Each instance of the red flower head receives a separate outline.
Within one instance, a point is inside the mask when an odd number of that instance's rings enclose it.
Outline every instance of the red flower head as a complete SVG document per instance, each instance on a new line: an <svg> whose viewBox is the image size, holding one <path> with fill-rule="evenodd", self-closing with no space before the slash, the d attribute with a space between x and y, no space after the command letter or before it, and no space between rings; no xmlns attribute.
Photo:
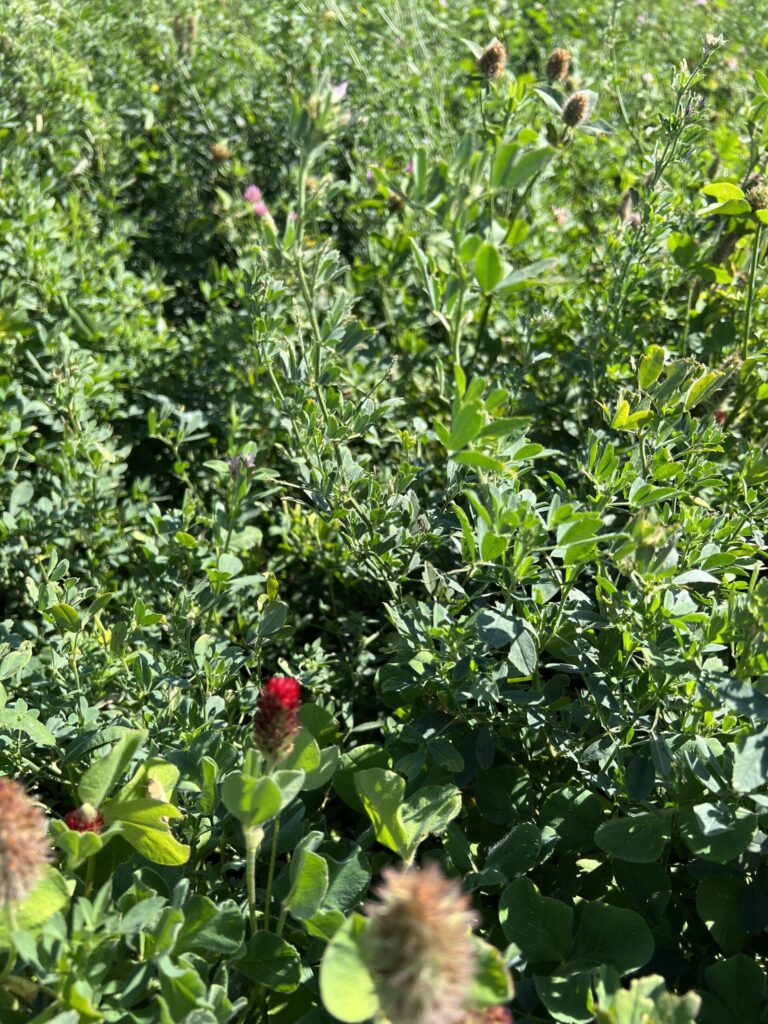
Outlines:
<svg viewBox="0 0 768 1024"><path fill-rule="evenodd" d="M81 832L91 831L99 834L104 823L104 819L101 813L89 803L85 803L78 808L72 810L65 816L65 823L70 830Z"/></svg>
<svg viewBox="0 0 768 1024"><path fill-rule="evenodd" d="M254 740L259 749L271 760L279 761L288 756L293 748L293 741L300 728L298 717L298 710L300 706L300 684L295 678L287 676L275 676L270 678L260 692L253 728Z"/></svg>
<svg viewBox="0 0 768 1024"><path fill-rule="evenodd" d="M726 422L727 418L726 412L720 409L716 409L714 413L714 417L718 424L722 425Z"/></svg>

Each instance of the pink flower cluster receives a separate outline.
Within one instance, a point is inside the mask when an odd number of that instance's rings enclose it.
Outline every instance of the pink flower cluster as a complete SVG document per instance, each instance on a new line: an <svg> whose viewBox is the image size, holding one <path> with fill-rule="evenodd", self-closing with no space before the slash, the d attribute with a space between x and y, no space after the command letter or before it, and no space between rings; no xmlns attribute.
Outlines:
<svg viewBox="0 0 768 1024"><path fill-rule="evenodd" d="M265 218L269 216L269 211L267 205L263 202L261 190L258 186L251 184L245 190L243 194L243 199L251 204L254 213L261 218Z"/></svg>

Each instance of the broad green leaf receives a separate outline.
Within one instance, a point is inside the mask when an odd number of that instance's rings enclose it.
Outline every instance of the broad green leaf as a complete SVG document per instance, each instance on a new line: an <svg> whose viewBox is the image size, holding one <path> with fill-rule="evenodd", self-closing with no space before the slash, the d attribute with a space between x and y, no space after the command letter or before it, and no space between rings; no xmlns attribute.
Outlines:
<svg viewBox="0 0 768 1024"><path fill-rule="evenodd" d="M617 858L634 863L649 863L658 860L670 836L666 820L662 814L648 812L629 817L613 819L600 825L595 834L595 841L601 849Z"/></svg>
<svg viewBox="0 0 768 1024"><path fill-rule="evenodd" d="M322 856L310 850L303 849L291 864L292 887L283 902L284 907L290 911L293 916L301 921L311 917L320 909L328 889L329 879L328 864Z"/></svg>
<svg viewBox="0 0 768 1024"><path fill-rule="evenodd" d="M409 836L402 821L402 807L405 790L405 779L393 772L379 768L372 768L357 772L354 779L356 788L365 810L373 825L377 840L405 859L409 845Z"/></svg>
<svg viewBox="0 0 768 1024"><path fill-rule="evenodd" d="M647 347L639 366L638 375L638 382L641 389L646 391L657 380L663 371L665 356L665 351L661 346L653 344Z"/></svg>
<svg viewBox="0 0 768 1024"><path fill-rule="evenodd" d="M490 243L484 243L477 252L474 262L475 275L482 291L486 295L492 292L501 279L503 272L502 260L496 247Z"/></svg>
<svg viewBox="0 0 768 1024"><path fill-rule="evenodd" d="M25 701L17 701L15 704L0 710L0 733L21 731L26 734L33 743L42 746L52 746L56 745L56 739L49 729L39 721L38 712L28 710Z"/></svg>
<svg viewBox="0 0 768 1024"><path fill-rule="evenodd" d="M750 793L760 788L768 782L768 729L763 727L760 731L749 736L741 737L735 746L733 766L733 785L736 792L745 793Z"/></svg>
<svg viewBox="0 0 768 1024"><path fill-rule="evenodd" d="M176 955L186 952L196 952L208 957L213 956L233 957L242 946L244 935L244 922L242 914L234 900L224 900L219 906L206 896L197 894L191 896L183 906L184 922L177 937L174 951Z"/></svg>
<svg viewBox="0 0 768 1024"><path fill-rule="evenodd" d="M711 182L702 187L700 191L707 196L712 196L718 202L725 202L729 200L740 199L744 199L744 191L736 184L724 180L719 182Z"/></svg>
<svg viewBox="0 0 768 1024"><path fill-rule="evenodd" d="M153 863L174 866L185 864L189 860L190 847L179 843L173 836L167 828L162 829L124 821L117 821L113 827L118 829L123 838L141 854Z"/></svg>
<svg viewBox="0 0 768 1024"><path fill-rule="evenodd" d="M558 900L542 896L529 879L521 877L510 883L503 891L499 905L499 919L506 938L517 945L528 962L553 964L564 963L568 960L573 943L573 911L568 905Z"/></svg>
<svg viewBox="0 0 768 1024"><path fill-rule="evenodd" d="M684 411L688 411L717 389L722 381L724 374L718 370L712 370L698 378L689 388L686 394L683 406Z"/></svg>
<svg viewBox="0 0 768 1024"><path fill-rule="evenodd" d="M400 817L407 837L407 853L408 859L412 858L419 844L430 834L440 834L461 811L462 801L461 791L453 785L423 787L402 804Z"/></svg>
<svg viewBox="0 0 768 1024"><path fill-rule="evenodd" d="M450 433L445 447L451 452L460 450L472 441L481 431L485 422L481 403L476 401L463 404L452 421Z"/></svg>
<svg viewBox="0 0 768 1024"><path fill-rule="evenodd" d="M5 655L0 663L0 680L5 680L17 674L27 665L31 658L33 653L32 645L26 641L17 649L11 651Z"/></svg>
<svg viewBox="0 0 768 1024"><path fill-rule="evenodd" d="M532 823L522 823L512 828L503 839L490 848L484 866L486 870L491 869L499 870L508 880L531 870L537 864L542 844L541 830Z"/></svg>
<svg viewBox="0 0 768 1024"><path fill-rule="evenodd" d="M642 917L634 911L598 902L583 902L577 908L577 928L570 962L581 969L610 964L622 975L638 969L646 964L654 953L654 942L650 929Z"/></svg>
<svg viewBox="0 0 768 1024"><path fill-rule="evenodd" d="M272 933L260 930L249 940L244 957L237 962L237 968L254 982L278 993L290 993L298 988L301 977L301 959L296 948L286 941Z"/></svg>
<svg viewBox="0 0 768 1024"><path fill-rule="evenodd" d="M353 914L336 933L326 949L321 963L319 975L319 986L322 1002L327 1012L344 1024L360 1024L373 1018L379 1010L379 1003L372 978L365 964L361 949L361 940L367 921L359 914Z"/></svg>
<svg viewBox="0 0 768 1024"><path fill-rule="evenodd" d="M511 999L514 993L514 986L501 954L496 948L473 936L477 967L468 1002L474 1008L486 1008L506 1002Z"/></svg>
<svg viewBox="0 0 768 1024"><path fill-rule="evenodd" d="M225 778L221 786L222 799L228 811L246 828L256 827L279 813L282 805L282 796L279 786L268 776L258 778L239 772L234 772Z"/></svg>
<svg viewBox="0 0 768 1024"><path fill-rule="evenodd" d="M13 924L6 909L0 906L0 948L9 948L11 932L14 928L23 931L34 931L47 921L54 914L68 905L75 882L68 884L60 873L53 866L46 866L36 884L27 897L16 906Z"/></svg>
<svg viewBox="0 0 768 1024"><path fill-rule="evenodd" d="M747 941L747 934L743 909L747 898L747 888L743 877L733 876L713 876L704 877L699 883L696 892L696 908L699 915L715 940L726 955L738 953Z"/></svg>
<svg viewBox="0 0 768 1024"><path fill-rule="evenodd" d="M76 633L81 629L81 619L77 611L71 605L64 603L55 603L49 610L56 624L62 631Z"/></svg>
<svg viewBox="0 0 768 1024"><path fill-rule="evenodd" d="M137 730L124 734L113 747L110 752L92 764L82 777L78 789L78 794L82 803L90 803L96 807L100 807L114 786L125 771L135 754L146 738L147 733L143 730Z"/></svg>
<svg viewBox="0 0 768 1024"><path fill-rule="evenodd" d="M557 973L547 976L536 975L534 979L536 991L549 1012L553 1020L567 1024L585 1024L594 1018L588 1007L591 991L591 970L573 970L566 973Z"/></svg>
<svg viewBox="0 0 768 1024"><path fill-rule="evenodd" d="M704 803L681 811L679 817L680 832L685 842L694 854L706 860L725 863L740 855L750 843L756 827L756 819L755 814L743 807L734 808L724 803Z"/></svg>

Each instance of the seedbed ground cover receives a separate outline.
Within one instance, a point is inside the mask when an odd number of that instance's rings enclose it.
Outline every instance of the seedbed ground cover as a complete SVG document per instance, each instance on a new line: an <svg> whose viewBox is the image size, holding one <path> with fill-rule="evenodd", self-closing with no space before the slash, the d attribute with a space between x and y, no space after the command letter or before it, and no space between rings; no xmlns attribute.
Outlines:
<svg viewBox="0 0 768 1024"><path fill-rule="evenodd" d="M756 1024L767 1019L768 839L768 434L768 230L768 5L706 0L463 3L459 0L339 2L4 0L0 40L0 1016L1 1024L511 1024Z"/></svg>

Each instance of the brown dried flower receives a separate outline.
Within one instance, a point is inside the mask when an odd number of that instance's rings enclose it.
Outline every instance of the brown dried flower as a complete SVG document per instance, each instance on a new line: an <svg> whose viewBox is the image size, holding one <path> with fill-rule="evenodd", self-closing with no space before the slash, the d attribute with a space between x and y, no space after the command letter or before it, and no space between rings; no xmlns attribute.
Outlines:
<svg viewBox="0 0 768 1024"><path fill-rule="evenodd" d="M226 163L231 157L231 152L228 146L224 143L217 142L211 145L209 151L214 160L218 163Z"/></svg>
<svg viewBox="0 0 768 1024"><path fill-rule="evenodd" d="M385 869L382 882L375 891L379 902L367 904L365 910L371 920L364 937L364 954L383 1012L390 1024L458 1024L466 1019L466 1005L477 967L471 932L478 920L458 882L446 879L435 864L420 869L413 867L405 870Z"/></svg>
<svg viewBox="0 0 768 1024"><path fill-rule="evenodd" d="M545 69L547 77L552 81L562 82L568 77L571 56L568 50L563 48L558 47L551 52L546 63Z"/></svg>
<svg viewBox="0 0 768 1024"><path fill-rule="evenodd" d="M20 902L30 893L51 856L45 816L19 783L5 777L0 779L0 907Z"/></svg>
<svg viewBox="0 0 768 1024"><path fill-rule="evenodd" d="M507 53L503 43L494 38L491 42L485 49L478 60L478 69L482 75L490 79L498 79L504 71L506 65Z"/></svg>
<svg viewBox="0 0 768 1024"><path fill-rule="evenodd" d="M753 211L768 209L768 186L764 183L758 183L749 188L745 195L747 201Z"/></svg>
<svg viewBox="0 0 768 1024"><path fill-rule="evenodd" d="M590 106L589 98L585 92L576 92L569 97L562 110L562 120L569 127L575 127L583 123L586 119L588 115Z"/></svg>

